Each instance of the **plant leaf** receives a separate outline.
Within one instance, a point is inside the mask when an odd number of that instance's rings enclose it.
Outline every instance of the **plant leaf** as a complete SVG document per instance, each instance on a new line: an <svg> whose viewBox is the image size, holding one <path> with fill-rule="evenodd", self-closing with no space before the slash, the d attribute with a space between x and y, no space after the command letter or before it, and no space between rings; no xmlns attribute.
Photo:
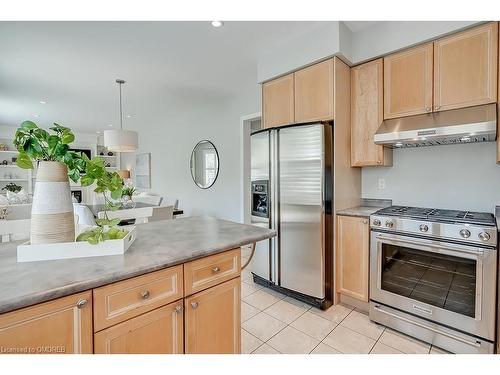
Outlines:
<svg viewBox="0 0 500 375"><path fill-rule="evenodd" d="M33 164L31 159L29 155L24 152L20 152L16 161L16 165L21 168L26 169L33 169Z"/></svg>
<svg viewBox="0 0 500 375"><path fill-rule="evenodd" d="M38 128L38 127L34 122L27 120L29 121L25 121L21 124L21 128L27 131L29 131Z"/></svg>

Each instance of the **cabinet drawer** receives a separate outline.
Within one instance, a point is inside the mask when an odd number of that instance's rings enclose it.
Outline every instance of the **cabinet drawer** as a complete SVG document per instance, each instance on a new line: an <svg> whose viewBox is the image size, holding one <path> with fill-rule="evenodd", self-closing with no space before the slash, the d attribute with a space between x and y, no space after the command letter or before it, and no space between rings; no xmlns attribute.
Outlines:
<svg viewBox="0 0 500 375"><path fill-rule="evenodd" d="M144 313L177 300L183 297L183 273L182 264L168 269L154 272L145 275L122 281L93 290L94 306L94 332L96 332L113 325Z"/></svg>
<svg viewBox="0 0 500 375"><path fill-rule="evenodd" d="M235 277L239 276L241 271L240 256L240 248L221 253L184 264L185 284L185 295L187 296Z"/></svg>

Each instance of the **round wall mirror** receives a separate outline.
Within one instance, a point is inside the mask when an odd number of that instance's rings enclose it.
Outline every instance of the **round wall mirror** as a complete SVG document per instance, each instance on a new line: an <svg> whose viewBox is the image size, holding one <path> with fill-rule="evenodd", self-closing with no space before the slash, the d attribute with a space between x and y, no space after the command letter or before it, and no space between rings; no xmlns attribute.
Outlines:
<svg viewBox="0 0 500 375"><path fill-rule="evenodd" d="M191 174L193 179L197 186L203 189L208 189L214 184L218 176L219 170L219 157L214 144L207 140L203 140L198 142L192 151L190 163Z"/></svg>

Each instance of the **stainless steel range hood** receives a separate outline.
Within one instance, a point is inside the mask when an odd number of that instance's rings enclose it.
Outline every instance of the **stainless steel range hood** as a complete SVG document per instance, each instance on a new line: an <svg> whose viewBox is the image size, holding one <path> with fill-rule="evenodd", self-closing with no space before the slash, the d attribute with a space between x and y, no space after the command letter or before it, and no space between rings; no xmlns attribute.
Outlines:
<svg viewBox="0 0 500 375"><path fill-rule="evenodd" d="M387 120L381 124L374 137L374 143L384 145L392 148L415 147L491 141L496 140L497 126L497 113L496 104L489 104L479 106L400 118Z"/></svg>

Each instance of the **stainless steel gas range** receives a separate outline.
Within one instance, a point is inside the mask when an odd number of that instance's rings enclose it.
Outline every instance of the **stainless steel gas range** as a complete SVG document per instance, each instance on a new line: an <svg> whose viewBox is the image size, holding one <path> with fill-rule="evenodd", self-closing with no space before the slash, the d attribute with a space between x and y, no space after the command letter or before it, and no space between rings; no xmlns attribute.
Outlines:
<svg viewBox="0 0 500 375"><path fill-rule="evenodd" d="M494 353L497 262L497 229L493 214L472 212L397 206L392 206L378 211L370 217L371 234L370 257L370 319L455 353Z"/></svg>

